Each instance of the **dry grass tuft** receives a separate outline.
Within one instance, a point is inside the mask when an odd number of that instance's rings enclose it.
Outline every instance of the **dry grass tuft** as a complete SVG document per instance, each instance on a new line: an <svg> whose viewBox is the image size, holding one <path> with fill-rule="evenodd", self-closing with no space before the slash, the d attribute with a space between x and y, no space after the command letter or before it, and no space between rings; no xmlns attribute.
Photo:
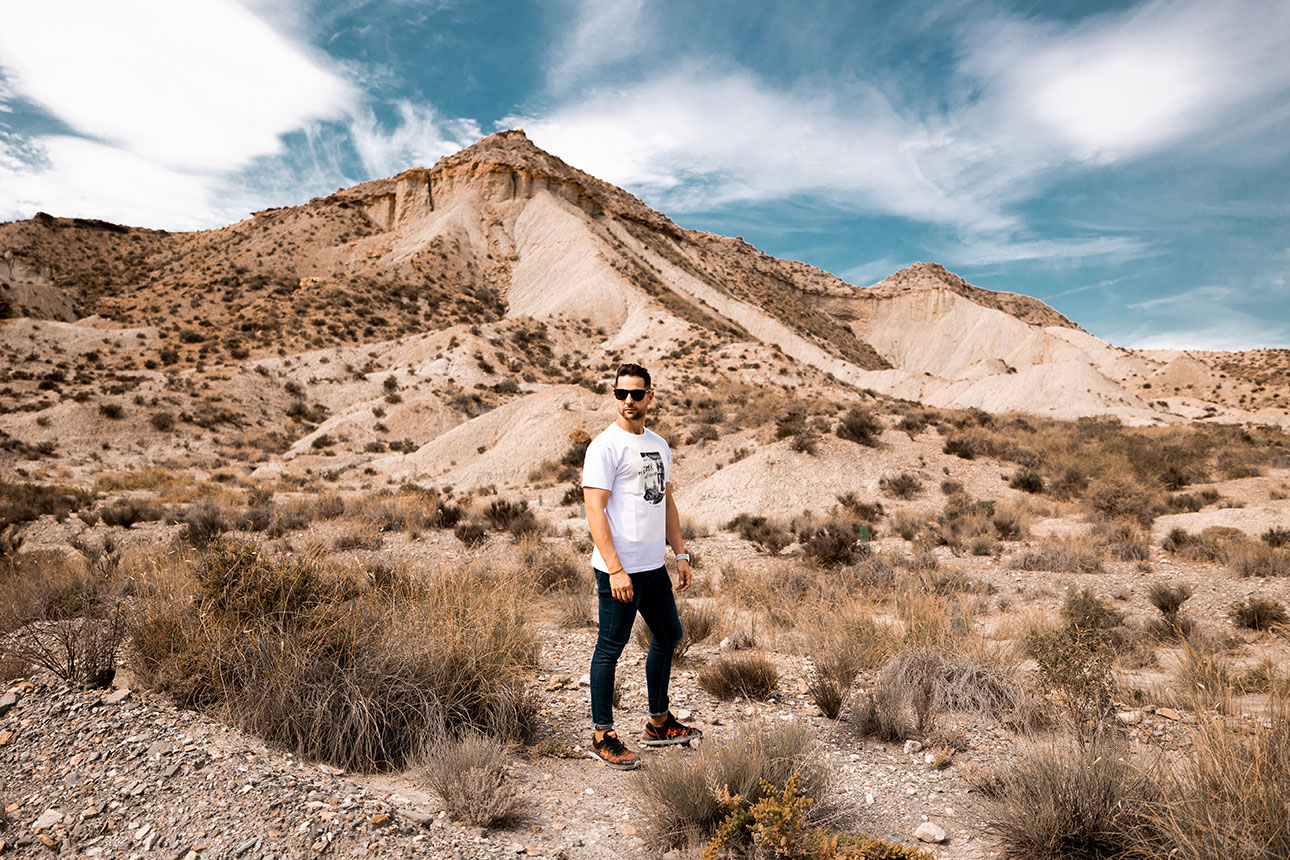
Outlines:
<svg viewBox="0 0 1290 860"><path fill-rule="evenodd" d="M537 646L527 618L532 589L516 571L459 564L432 572L423 583L392 582L381 588L330 565L322 554L293 558L272 555L255 545L218 541L188 564L163 570L144 583L141 612L133 627L132 665L144 682L169 693L183 706L213 710L233 724L305 756L360 770L401 767L427 738L470 727L517 740L531 732L536 708L522 681L535 662Z"/></svg>
<svg viewBox="0 0 1290 860"><path fill-rule="evenodd" d="M466 733L454 738L442 738L428 745L417 766L417 775L441 799L444 809L453 820L480 827L503 827L515 824L522 816L522 798L514 782L506 773L507 747L495 739L475 733Z"/></svg>
<svg viewBox="0 0 1290 860"><path fill-rule="evenodd" d="M1252 596L1242 601L1233 603L1229 609L1228 615L1237 626L1248 629L1263 631L1285 626L1290 619L1283 604L1274 599Z"/></svg>
<svg viewBox="0 0 1290 860"><path fill-rule="evenodd" d="M1102 558L1100 550L1078 539L1055 539L1050 539L1040 546L1020 551L1009 560L1009 566L1015 569L1029 571L1047 571L1063 573L1098 573L1104 571Z"/></svg>
<svg viewBox="0 0 1290 860"><path fill-rule="evenodd" d="M902 654L891 660L880 673L868 702L853 718L863 733L891 741L926 735L932 730L936 715L945 712L967 712L1014 725L1028 725L1033 721L1034 704L1025 689L1006 666L964 656L948 657L936 652L923 650Z"/></svg>
<svg viewBox="0 0 1290 860"><path fill-rule="evenodd" d="M1121 857L1152 857L1138 853L1146 838L1141 799L1152 794L1148 776L1128 762L1123 749L1101 741L1082 745L1053 744L1033 747L1016 763L987 780L992 795L986 814L990 829L998 836L1006 857L1018 860L1106 860Z"/></svg>
<svg viewBox="0 0 1290 860"><path fill-rule="evenodd" d="M122 584L115 579L117 554L105 555L97 546L99 562L111 557L112 563L95 565L89 545L85 545L88 564L80 565L58 552L29 552L12 559L0 560L0 658L10 666L38 665L70 684L97 687L107 686L115 675L116 657L126 635L126 616Z"/></svg>
<svg viewBox="0 0 1290 860"><path fill-rule="evenodd" d="M726 744L706 744L696 753L676 752L656 759L634 779L632 789L640 801L644 820L648 823L649 842L661 849L703 845L710 841L735 805L750 806L773 792L781 792L796 773L801 794L814 800L807 817L810 822L826 820L836 808L829 791L829 774L817 755L813 732L805 726L787 725L771 727L747 725L740 727Z"/></svg>
<svg viewBox="0 0 1290 860"><path fill-rule="evenodd" d="M771 697L781 678L773 660L761 654L750 653L720 658L701 669L697 679L700 687L720 700L727 701L742 697L750 699L763 700Z"/></svg>

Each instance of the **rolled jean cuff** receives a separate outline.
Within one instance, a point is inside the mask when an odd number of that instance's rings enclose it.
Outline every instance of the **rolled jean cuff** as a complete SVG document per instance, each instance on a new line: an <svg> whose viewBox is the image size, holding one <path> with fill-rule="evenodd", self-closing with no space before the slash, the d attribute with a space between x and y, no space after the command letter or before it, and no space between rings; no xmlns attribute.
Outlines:
<svg viewBox="0 0 1290 860"><path fill-rule="evenodd" d="M607 725L593 724L593 730L598 731L606 731L610 730L614 727L612 723Z"/></svg>
<svg viewBox="0 0 1290 860"><path fill-rule="evenodd" d="M649 717L666 717L670 712L670 708L659 713L652 713L654 712L649 713Z"/></svg>

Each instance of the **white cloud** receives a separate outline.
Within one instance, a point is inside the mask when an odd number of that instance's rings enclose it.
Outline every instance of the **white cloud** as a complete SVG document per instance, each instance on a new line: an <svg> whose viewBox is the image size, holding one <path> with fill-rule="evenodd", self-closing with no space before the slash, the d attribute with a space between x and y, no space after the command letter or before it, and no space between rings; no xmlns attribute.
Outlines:
<svg viewBox="0 0 1290 860"><path fill-rule="evenodd" d="M475 121L468 119L443 120L432 107L403 100L396 104L400 122L392 128L383 128L370 108L357 114L349 126L351 138L367 173L377 176L390 176L414 166L430 166L439 158L468 146L481 136L481 130Z"/></svg>
<svg viewBox="0 0 1290 860"><path fill-rule="evenodd" d="M1135 239L1118 236L1103 236L1084 239L1052 239L1014 240L995 238L984 238L956 249L947 249L946 255L957 264L971 265L1032 260L1077 261L1095 257L1126 259L1138 259L1159 253L1145 243Z"/></svg>
<svg viewBox="0 0 1290 860"><path fill-rule="evenodd" d="M502 124L521 125L536 143L604 180L644 190L670 209L687 211L808 195L849 210L887 213L977 229L998 229L1011 223L995 202L975 195L969 175L948 169L948 149L953 146L935 126L901 114L873 87L777 90L747 72L721 72L691 66L623 88L597 90L546 115L508 117Z"/></svg>
<svg viewBox="0 0 1290 860"><path fill-rule="evenodd" d="M237 168L256 156L280 152L280 136L312 119L339 116L356 100L352 88L300 47L287 41L234 0L187 0L181 3L116 0L110 3L45 0L3 3L4 26L0 28L0 62L12 87L81 133L171 168L218 170Z"/></svg>
<svg viewBox="0 0 1290 860"><path fill-rule="evenodd" d="M652 31L646 25L644 13L648 0L577 0L567 38L554 48L548 74L549 81L557 90L567 87L588 73L637 56L650 45Z"/></svg>
<svg viewBox="0 0 1290 860"><path fill-rule="evenodd" d="M1290 5L1278 0L1154 0L1133 9L1096 16L1072 28L1007 19L982 22L965 33L961 70L984 83L983 99L969 112L980 122L996 122L1005 133L1031 139L1031 146L1056 148L1064 157L1084 161L1104 162L1130 157L1177 142L1188 135L1252 114L1248 103L1285 92L1290 86L1290 62L1283 46L1290 27Z"/></svg>
<svg viewBox="0 0 1290 860"><path fill-rule="evenodd" d="M79 215L139 226L155 226L163 224L172 229L190 229L206 226L211 199L209 185L205 178L169 168L124 150L81 138L60 135L43 137L37 146L24 141L7 146L0 140L0 184L5 190L0 206L0 219L28 218L41 209L56 215Z"/></svg>

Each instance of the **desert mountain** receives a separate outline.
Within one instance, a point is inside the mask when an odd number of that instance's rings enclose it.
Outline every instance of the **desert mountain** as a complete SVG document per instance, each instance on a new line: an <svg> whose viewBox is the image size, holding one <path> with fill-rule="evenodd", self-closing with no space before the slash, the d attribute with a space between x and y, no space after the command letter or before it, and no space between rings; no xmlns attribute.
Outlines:
<svg viewBox="0 0 1290 860"><path fill-rule="evenodd" d="M1108 414L1138 424L1207 420L1283 422L1285 350L1242 354L1141 352L1107 345L1036 299L974 287L934 263L919 263L865 288L810 266L767 256L741 240L683 229L630 194L578 170L536 147L519 130L494 134L428 168L419 167L214 230L176 233L44 215L0 227L0 335L3 456L15 463L55 459L73 471L185 462L250 463L263 475L317 469L478 485L522 482L538 463L559 457L571 431L597 429L610 413L594 391L617 361L637 360L657 368L663 424L700 447L713 440L717 415L749 428L801 403L839 404L884 395L929 405L1066 418ZM715 507L730 503L723 483L706 491Z"/></svg>

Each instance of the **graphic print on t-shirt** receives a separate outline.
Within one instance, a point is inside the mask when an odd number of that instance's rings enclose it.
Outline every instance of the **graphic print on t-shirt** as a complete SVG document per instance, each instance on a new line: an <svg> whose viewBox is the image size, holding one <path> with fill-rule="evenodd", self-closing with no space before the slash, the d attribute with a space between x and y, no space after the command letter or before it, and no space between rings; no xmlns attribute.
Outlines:
<svg viewBox="0 0 1290 860"><path fill-rule="evenodd" d="M662 502L665 497L664 469L662 456L659 452L642 452L641 482L644 499L651 504L656 505Z"/></svg>

